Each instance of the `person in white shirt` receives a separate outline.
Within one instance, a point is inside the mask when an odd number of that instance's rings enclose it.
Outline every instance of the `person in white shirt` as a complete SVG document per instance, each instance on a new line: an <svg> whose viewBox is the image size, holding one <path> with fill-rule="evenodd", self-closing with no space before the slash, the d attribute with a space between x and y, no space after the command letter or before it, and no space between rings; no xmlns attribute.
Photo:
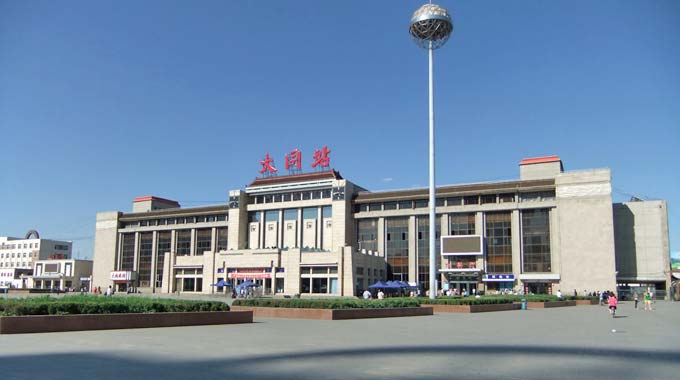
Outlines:
<svg viewBox="0 0 680 380"><path fill-rule="evenodd" d="M562 294L560 290L557 290L556 294L558 299L561 300L562 298Z"/></svg>
<svg viewBox="0 0 680 380"><path fill-rule="evenodd" d="M369 299L371 298L371 294L369 290L367 288L363 293L363 298L365 299Z"/></svg>
<svg viewBox="0 0 680 380"><path fill-rule="evenodd" d="M385 299L384 298L384 294L382 290L381 288L377 294L379 300Z"/></svg>

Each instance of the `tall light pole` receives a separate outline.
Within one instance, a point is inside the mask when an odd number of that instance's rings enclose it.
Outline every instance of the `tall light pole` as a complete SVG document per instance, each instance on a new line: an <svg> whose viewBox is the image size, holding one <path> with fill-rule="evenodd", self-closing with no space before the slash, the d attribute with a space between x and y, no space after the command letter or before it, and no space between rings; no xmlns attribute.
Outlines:
<svg viewBox="0 0 680 380"><path fill-rule="evenodd" d="M430 299L435 299L437 294L436 277L437 270L435 246L436 236L436 222L435 209L436 205L435 190L434 132L433 60L433 51L444 45L453 31L453 25L446 9L434 4L425 4L415 11L411 19L409 29L410 34L417 45L428 50L429 60L429 265Z"/></svg>

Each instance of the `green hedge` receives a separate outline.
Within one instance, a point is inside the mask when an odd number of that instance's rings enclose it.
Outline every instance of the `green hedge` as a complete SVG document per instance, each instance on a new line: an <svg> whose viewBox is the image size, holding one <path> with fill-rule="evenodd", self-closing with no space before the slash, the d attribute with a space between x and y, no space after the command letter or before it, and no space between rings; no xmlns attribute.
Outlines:
<svg viewBox="0 0 680 380"><path fill-rule="evenodd" d="M419 307L420 303L417 299L411 298L390 298L382 300L370 300L343 298L331 298L327 299L238 299L233 302L233 306L267 307L280 308L302 308L325 309L354 309L377 308L391 308L414 307Z"/></svg>
<svg viewBox="0 0 680 380"><path fill-rule="evenodd" d="M229 306L224 303L212 301L193 301L137 297L133 296L127 297L110 297L87 295L73 295L75 296L53 297L48 296L10 299L0 299L0 315L7 316L36 315L96 314L135 313L189 312L204 311L229 311Z"/></svg>
<svg viewBox="0 0 680 380"><path fill-rule="evenodd" d="M420 301L423 304L450 305L471 305L494 304L506 304L513 303L513 300L509 299L502 298L480 297L481 298L469 297L464 298L456 297L443 297L432 300L428 298L421 298Z"/></svg>

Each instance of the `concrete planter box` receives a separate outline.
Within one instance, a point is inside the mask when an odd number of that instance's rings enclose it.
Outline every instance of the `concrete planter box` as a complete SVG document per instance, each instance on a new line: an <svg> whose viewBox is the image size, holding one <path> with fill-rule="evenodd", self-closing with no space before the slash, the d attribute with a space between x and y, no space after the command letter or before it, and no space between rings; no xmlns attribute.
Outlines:
<svg viewBox="0 0 680 380"><path fill-rule="evenodd" d="M427 305L422 305L425 307L432 307L435 313L470 313L487 312L504 311L515 310L519 309L518 305L511 303L507 303L505 304L490 304L468 305L443 305L439 304Z"/></svg>
<svg viewBox="0 0 680 380"><path fill-rule="evenodd" d="M527 302L527 308L531 309L534 308L552 308L557 307L576 306L576 301L547 301L545 302Z"/></svg>
<svg viewBox="0 0 680 380"><path fill-rule="evenodd" d="M576 305L598 305L600 301L596 300L575 300Z"/></svg>
<svg viewBox="0 0 680 380"><path fill-rule="evenodd" d="M263 307L237 306L232 306L232 310L236 311L243 310L252 311L255 317L266 318L282 318L305 319L330 320L373 318L399 317L433 315L433 311L431 307L426 307L371 309L323 309L301 308L285 308Z"/></svg>
<svg viewBox="0 0 680 380"><path fill-rule="evenodd" d="M215 312L180 312L158 313L112 314L51 315L21 316L0 316L0 334L31 333L72 331L139 328L164 327L225 324L248 323L253 323L253 313L248 311L219 311Z"/></svg>

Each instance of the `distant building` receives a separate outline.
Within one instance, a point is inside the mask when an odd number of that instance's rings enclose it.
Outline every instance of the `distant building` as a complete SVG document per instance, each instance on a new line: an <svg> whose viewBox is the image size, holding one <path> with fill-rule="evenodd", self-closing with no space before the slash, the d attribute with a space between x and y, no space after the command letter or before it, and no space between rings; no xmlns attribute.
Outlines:
<svg viewBox="0 0 680 380"><path fill-rule="evenodd" d="M31 230L22 238L0 236L0 270L5 269L19 268L26 269L32 269L36 260L43 260L51 258L58 259L67 259L71 258L72 252L72 242L47 239L41 239L37 231Z"/></svg>
<svg viewBox="0 0 680 380"><path fill-rule="evenodd" d="M0 268L0 288L24 289L29 287L29 283L30 277L32 273L32 269L20 268L6 268L4 269Z"/></svg>
<svg viewBox="0 0 680 380"><path fill-rule="evenodd" d="M565 171L558 156L523 159L519 165L519 180L440 186L436 189L437 284L429 284L429 245L428 188L372 192L355 185L333 170L258 178L241 190L230 190L228 204L182 209L177 202L155 197L135 198L132 213L102 212L96 218L93 279L95 286L138 287L147 292L209 293L222 290L210 285L225 280L233 285L248 280L261 284L266 293L349 296L355 296L377 280L405 281L418 286L423 292L431 287L461 291L554 293L558 290L565 294L612 290L638 285L655 288L662 297L670 287L667 216L664 201L612 204L610 169ZM262 163L264 171L271 170L264 166L271 162L268 156Z"/></svg>
<svg viewBox="0 0 680 380"><path fill-rule="evenodd" d="M39 289L58 289L63 292L68 289L72 289L78 292L83 286L89 292L92 276L93 261L89 260L65 259L49 259L47 260L39 260L35 262L31 278L32 282L31 287Z"/></svg>

